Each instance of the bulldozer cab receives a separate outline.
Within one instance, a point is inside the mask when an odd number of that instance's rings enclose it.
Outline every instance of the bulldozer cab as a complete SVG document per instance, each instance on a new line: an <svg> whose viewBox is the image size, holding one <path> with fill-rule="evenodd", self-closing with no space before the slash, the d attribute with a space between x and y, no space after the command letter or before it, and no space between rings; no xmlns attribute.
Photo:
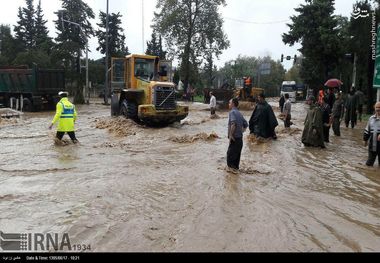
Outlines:
<svg viewBox="0 0 380 263"><path fill-rule="evenodd" d="M173 80L172 63L171 61L165 60L161 60L158 65L159 67L159 80L162 82L172 82Z"/></svg>
<svg viewBox="0 0 380 263"><path fill-rule="evenodd" d="M117 91L121 89L138 89L138 80L149 82L154 80L158 81L159 79L158 73L159 63L159 58L155 56L141 55L130 55L124 58L112 58L111 77L111 86L113 91Z"/></svg>
<svg viewBox="0 0 380 263"><path fill-rule="evenodd" d="M112 91L119 91L122 89L137 89L139 85L138 84L138 80L146 82L154 81L167 82L172 82L173 77L172 68L172 62L167 60L160 61L159 57L146 55L130 55L124 58L112 58L111 77L111 83Z"/></svg>

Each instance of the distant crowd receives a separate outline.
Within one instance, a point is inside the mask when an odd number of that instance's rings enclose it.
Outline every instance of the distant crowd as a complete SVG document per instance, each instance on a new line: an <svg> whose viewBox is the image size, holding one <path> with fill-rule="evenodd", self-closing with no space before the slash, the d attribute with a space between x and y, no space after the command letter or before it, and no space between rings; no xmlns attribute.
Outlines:
<svg viewBox="0 0 380 263"><path fill-rule="evenodd" d="M318 147L325 148L325 143L330 143L330 132L331 126L335 136L341 136L340 127L343 120L347 128L350 127L354 129L358 121L362 122L364 99L364 93L360 90L351 89L347 97L343 100L343 94L336 89L329 88L326 93L325 89L319 92L318 97L310 96L307 99L307 103L310 107L304 122L304 129L302 135L302 143L307 147ZM227 154L227 161L228 169L236 172L239 168L241 152L243 145L243 134L248 127L251 134L258 138L271 139L277 140L275 129L279 124L272 108L265 100L265 96L261 93L256 100L256 105L248 123L238 110L239 101L236 97L230 101L229 107L230 109L228 127L228 137L230 142ZM364 131L363 138L364 143L368 148L368 159L366 163L367 166L373 166L377 157L380 167L380 101L375 106L375 115L371 116ZM291 112L292 104L287 93L279 101L281 113L285 128L289 128L293 123L291 120ZM216 101L214 95L210 92L211 100L210 107L212 116L215 113Z"/></svg>

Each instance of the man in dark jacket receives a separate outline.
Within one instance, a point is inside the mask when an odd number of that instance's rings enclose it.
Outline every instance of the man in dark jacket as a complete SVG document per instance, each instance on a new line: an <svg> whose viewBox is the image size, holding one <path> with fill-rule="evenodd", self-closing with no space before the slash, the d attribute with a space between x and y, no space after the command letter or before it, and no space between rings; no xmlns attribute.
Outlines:
<svg viewBox="0 0 380 263"><path fill-rule="evenodd" d="M284 106L286 99L285 101L284 95L281 95L281 97L279 101L279 105L281 113L283 113L283 110Z"/></svg>
<svg viewBox="0 0 380 263"><path fill-rule="evenodd" d="M358 98L359 97L355 96L355 91L352 89L350 92L350 94L347 99L345 106L346 110L345 121L346 127L348 128L351 121L351 128L353 129L357 123L357 114L358 102Z"/></svg>
<svg viewBox="0 0 380 263"><path fill-rule="evenodd" d="M266 139L268 138L277 139L276 133L275 132L275 128L279 125L276 117L271 106L265 101L265 96L261 93L258 97L258 102L254 110L250 119L249 124L250 133L255 135L256 137L260 137Z"/></svg>

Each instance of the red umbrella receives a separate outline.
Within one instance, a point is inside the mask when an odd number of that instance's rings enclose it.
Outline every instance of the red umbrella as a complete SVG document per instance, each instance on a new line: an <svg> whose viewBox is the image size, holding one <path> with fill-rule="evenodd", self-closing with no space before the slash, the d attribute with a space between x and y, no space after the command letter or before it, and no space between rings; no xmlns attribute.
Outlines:
<svg viewBox="0 0 380 263"><path fill-rule="evenodd" d="M344 84L343 83L341 80L337 79L330 79L323 85L328 87L330 88L334 88L339 87Z"/></svg>

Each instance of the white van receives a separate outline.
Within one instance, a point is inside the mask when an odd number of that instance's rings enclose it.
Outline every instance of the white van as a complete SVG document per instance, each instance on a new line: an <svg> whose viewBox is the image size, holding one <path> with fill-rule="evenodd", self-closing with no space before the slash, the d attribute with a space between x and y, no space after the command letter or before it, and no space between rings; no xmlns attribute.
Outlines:
<svg viewBox="0 0 380 263"><path fill-rule="evenodd" d="M282 83L281 90L281 96L286 95L284 94L289 94L289 97L292 103L296 102L297 90L296 86L296 82L294 81L285 81Z"/></svg>

